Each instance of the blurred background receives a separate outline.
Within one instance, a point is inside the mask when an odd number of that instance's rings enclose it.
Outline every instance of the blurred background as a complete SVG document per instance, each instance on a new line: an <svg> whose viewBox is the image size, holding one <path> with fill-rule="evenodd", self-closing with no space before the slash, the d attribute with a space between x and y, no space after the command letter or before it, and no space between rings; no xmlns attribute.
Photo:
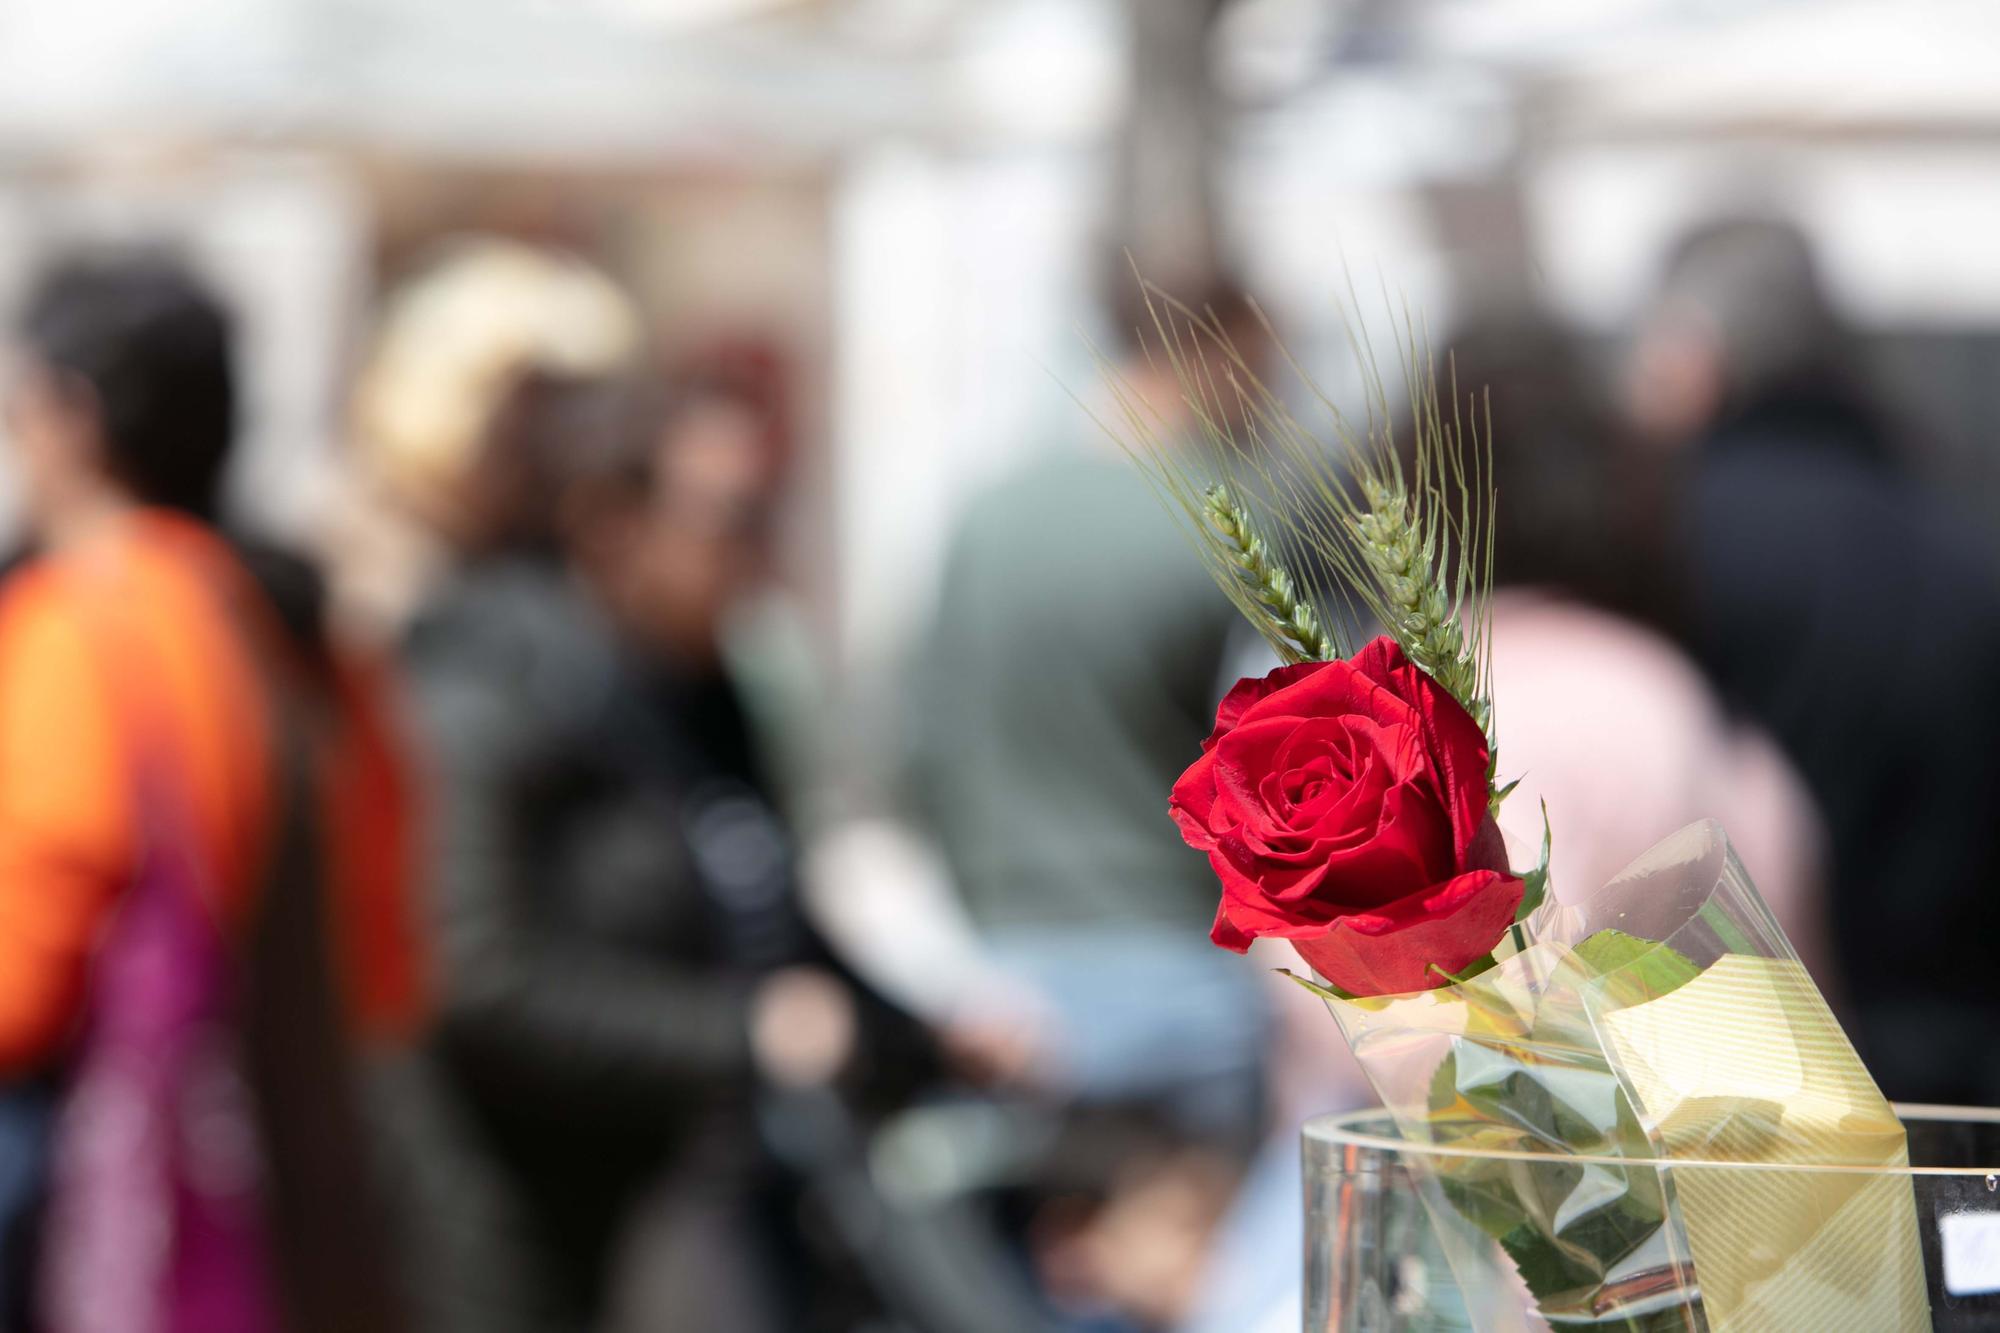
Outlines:
<svg viewBox="0 0 2000 1333"><path fill-rule="evenodd" d="M1269 666L1103 432L1100 355L1173 414L1172 386L1149 382L1133 266L1273 355L1250 303L1336 402L1361 402L1352 328L1388 348L1408 320L1490 400L1502 509L1498 627L1502 754L1527 777L1506 832L1530 849L1537 793L1556 814L1556 893L1580 894L1686 821L1720 817L1891 1097L2000 1104L1988 1050L2000 997L1974 947L1993 928L2000 766L2000 494L2000 12L1975 0L1395 0L67 0L0 0L0 300L13 334L0 529L28 557L0 617L0 839L57 850L0 854L0 918L93 833L48 824L32 793L72 734L22 722L55 710L41 622L50 604L153 597L36 575L94 540L55 451L107 490L213 527L280 608L302 587L314 644L368 669L370 742L331 834L372 850L320 877L387 953L330 932L372 1020L349 1023L358 1117L397 1222L383 1266L410 1328L1247 1330L1297 1327L1296 1127L1307 1115L1368 1101L1319 1005L1205 941L1214 883L1163 812L1229 681ZM34 1307L63 1251L36 1239L62 1184L64 1077L93 1007L82 950L0 957L46 991L40 1038L0 1042L6 1071L47 1103L20 1138L15 1296ZM133 482L134 420L179 420L198 360L174 320L209 301L225 315L234 443L219 506L183 503ZM135 872L111 861L65 931L82 940ZM187 687L192 728L244 697Z"/></svg>

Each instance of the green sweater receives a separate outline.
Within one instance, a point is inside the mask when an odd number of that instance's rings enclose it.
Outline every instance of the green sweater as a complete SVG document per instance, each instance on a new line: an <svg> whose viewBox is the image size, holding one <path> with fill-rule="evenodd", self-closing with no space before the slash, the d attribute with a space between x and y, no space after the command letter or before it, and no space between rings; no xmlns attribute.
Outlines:
<svg viewBox="0 0 2000 1333"><path fill-rule="evenodd" d="M972 503L948 551L938 618L920 650L913 697L914 795L942 845L973 919L983 927L1151 924L1204 930L1214 913L1217 889L1203 858L1183 845L1166 812L1168 792L1210 728L1235 612L1213 585L1189 541L1134 467L1116 456L1070 454L1041 459Z"/></svg>

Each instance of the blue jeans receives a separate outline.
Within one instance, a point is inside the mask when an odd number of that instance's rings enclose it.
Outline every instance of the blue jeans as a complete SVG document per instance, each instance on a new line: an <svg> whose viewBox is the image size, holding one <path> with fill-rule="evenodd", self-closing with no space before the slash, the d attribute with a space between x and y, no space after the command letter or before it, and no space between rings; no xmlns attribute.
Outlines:
<svg viewBox="0 0 2000 1333"><path fill-rule="evenodd" d="M35 1242L45 1181L50 1135L57 1099L51 1088L35 1083L0 1086L0 1327L26 1327L32 1299Z"/></svg>
<svg viewBox="0 0 2000 1333"><path fill-rule="evenodd" d="M1253 963L1213 947L1202 933L1161 927L1117 928L997 930L987 940L996 963L1039 992L1060 1020L1061 1062L1070 1095L1084 1103L1136 1103L1158 1108L1188 1132L1254 1143L1261 1132L1265 1061L1270 1026L1265 991Z"/></svg>

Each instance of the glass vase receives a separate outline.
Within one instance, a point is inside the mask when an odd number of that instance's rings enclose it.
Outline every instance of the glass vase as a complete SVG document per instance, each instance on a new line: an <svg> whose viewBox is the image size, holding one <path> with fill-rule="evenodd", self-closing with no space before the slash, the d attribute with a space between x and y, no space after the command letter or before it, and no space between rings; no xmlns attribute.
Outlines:
<svg viewBox="0 0 2000 1333"><path fill-rule="evenodd" d="M1702 1301L1699 1271L1684 1258L1667 1258L1653 1272L1639 1274L1604 1316L1573 1315L1554 1322L1537 1308L1505 1247L1456 1210L1424 1195L1427 1185L1461 1170L1529 1174L1552 1169L1546 1153L1492 1152L1404 1141L1390 1116L1379 1110L1318 1118L1304 1129L1305 1333L1569 1333L1580 1329L1734 1333L1883 1333L1884 1318L1896 1329L1930 1329L1937 1333L2000 1330L2000 1112L1902 1105L1896 1109L1908 1136L1909 1166L1833 1167L1729 1161L1607 1159L1618 1171L1657 1170L1666 1192L1717 1186L1802 1201L1799 1230L1790 1236L1746 1235L1737 1240L1780 1303L1757 1305L1757 1277L1727 1322L1712 1323ZM1839 1273L1817 1272L1798 1258L1836 1220L1810 1207L1816 1198L1865 1194L1915 1206L1921 1273L1885 1314L1878 1291L1844 1291ZM1592 1162L1564 1163L1588 1171Z"/></svg>

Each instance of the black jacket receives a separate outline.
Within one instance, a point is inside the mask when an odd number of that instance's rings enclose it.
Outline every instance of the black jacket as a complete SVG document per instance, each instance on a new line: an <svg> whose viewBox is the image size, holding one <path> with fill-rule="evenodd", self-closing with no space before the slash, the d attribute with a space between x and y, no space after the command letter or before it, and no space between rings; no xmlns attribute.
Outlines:
<svg viewBox="0 0 2000 1333"><path fill-rule="evenodd" d="M1977 527L1895 467L1885 436L1871 416L1827 391L1776 397L1724 424L1707 444L1691 483L1682 536L1692 557L1690 645L1733 706L1766 727L1788 751L1823 809L1831 838L1834 937L1859 1046L1886 1093L1904 1100L1993 1103L2000 1091L1989 1054L2000 998L1986 944L2000 933L2000 583Z"/></svg>
<svg viewBox="0 0 2000 1333"><path fill-rule="evenodd" d="M789 963L826 965L856 985L862 1049L878 1070L925 1070L921 1031L842 972L799 908L790 835L767 792L737 693L721 675L693 676L650 664L624 648L589 598L554 565L525 559L494 564L469 575L415 627L407 653L434 772L432 876L441 946L440 1053L492 1152L520 1190L545 1252L586 1306L631 1201L664 1178L700 1177L693 1187L742 1198L782 1174L757 1129L759 1097L747 1035L748 999L761 977Z"/></svg>
<svg viewBox="0 0 2000 1333"><path fill-rule="evenodd" d="M454 1062L510 1119L542 1121L575 1135L636 1131L659 1139L657 1127L741 1088L750 1075L745 1006L755 971L726 959L717 937L722 919L695 859L689 832L722 791L755 803L755 786L696 745L681 723L741 731L733 693L720 683L689 705L734 714L729 718L677 718L660 700L587 601L552 567L522 560L471 575L417 625L407 655L434 772L432 863L444 975L441 1033ZM783 831L769 815L765 837L781 842Z"/></svg>

